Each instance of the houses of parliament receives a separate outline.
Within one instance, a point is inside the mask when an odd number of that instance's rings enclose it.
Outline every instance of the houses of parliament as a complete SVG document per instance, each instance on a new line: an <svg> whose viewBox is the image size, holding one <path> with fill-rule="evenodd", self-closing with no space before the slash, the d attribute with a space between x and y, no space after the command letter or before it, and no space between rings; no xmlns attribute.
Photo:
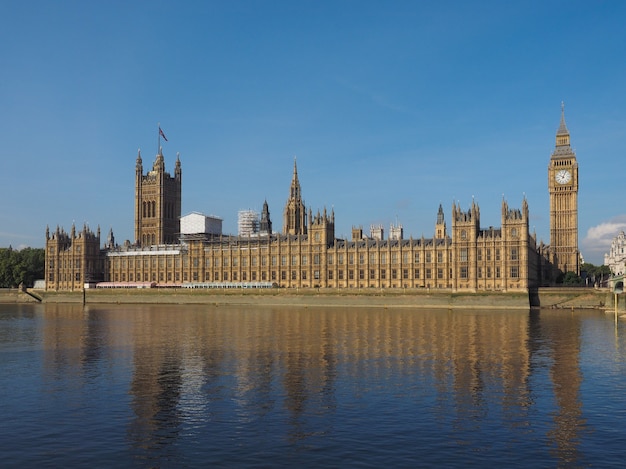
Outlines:
<svg viewBox="0 0 626 469"><path fill-rule="evenodd" d="M453 202L448 224L442 205L433 211L433 237L405 238L400 227L395 227L386 240L380 229L364 235L362 227L353 227L351 239L335 238L335 213L326 209L314 211L304 204L295 160L287 201L284 208L282 232L273 231L268 204L264 203L258 231L244 236L221 234L221 222L217 225L199 214L188 215L206 219L200 223L186 223L186 217L181 217L182 167L178 156L173 175L166 171L161 147L152 166L145 174L141 153L136 158L135 197L135 241L116 244L112 230L104 241L98 228L95 232L85 225L79 231L73 225L69 233L58 227L53 231L46 229L46 289L57 291L81 290L87 287L199 287L370 288L443 289L453 292L527 292L530 288L554 284L563 272L579 273L578 226L578 168L562 106L555 147L548 164L548 186L550 198L550 245L539 242L529 230L529 207L524 197L519 208L511 208L504 199L501 205L501 228L481 228L479 206L473 201L467 211Z"/></svg>

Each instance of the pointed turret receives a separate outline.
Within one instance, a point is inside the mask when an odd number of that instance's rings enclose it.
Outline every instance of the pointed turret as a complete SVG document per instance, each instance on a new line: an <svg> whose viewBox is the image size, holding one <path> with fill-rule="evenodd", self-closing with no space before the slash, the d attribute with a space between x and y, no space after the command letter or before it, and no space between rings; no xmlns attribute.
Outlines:
<svg viewBox="0 0 626 469"><path fill-rule="evenodd" d="M182 177L182 172L180 158L180 154L181 153L177 152L177 157L175 165L175 179L178 181L180 181Z"/></svg>
<svg viewBox="0 0 626 469"><path fill-rule="evenodd" d="M447 235L446 230L446 226L443 209L441 203L440 204L438 210L435 231L435 237L439 239L445 238Z"/></svg>
<svg viewBox="0 0 626 469"><path fill-rule="evenodd" d="M437 224L443 224L444 222L444 214L441 202L438 209L437 218Z"/></svg>
<svg viewBox="0 0 626 469"><path fill-rule="evenodd" d="M556 134L556 147L563 146L570 146L570 135L566 125L564 114L564 104L562 101L561 106L561 118L559 127Z"/></svg>
<svg viewBox="0 0 626 469"><path fill-rule="evenodd" d="M158 172L163 172L165 168L164 158L163 155L162 151L162 147L159 147L159 151L156 157L155 161L153 165L153 171Z"/></svg>
<svg viewBox="0 0 626 469"><path fill-rule="evenodd" d="M272 235L272 223L270 218L270 214L268 205L267 200L265 200L263 206L260 223L259 228L260 234L265 235Z"/></svg>
<svg viewBox="0 0 626 469"><path fill-rule="evenodd" d="M138 153L136 161L136 170L138 173L142 173L143 171L141 154L140 149L138 149Z"/></svg>
<svg viewBox="0 0 626 469"><path fill-rule="evenodd" d="M115 240L113 232L113 229L111 228L108 235L107 240L107 244L108 248L112 249L115 245Z"/></svg>
<svg viewBox="0 0 626 469"><path fill-rule="evenodd" d="M300 199L301 195L300 194L300 184L298 178L296 158L294 156L294 163L292 180L291 185L291 197L295 199Z"/></svg>

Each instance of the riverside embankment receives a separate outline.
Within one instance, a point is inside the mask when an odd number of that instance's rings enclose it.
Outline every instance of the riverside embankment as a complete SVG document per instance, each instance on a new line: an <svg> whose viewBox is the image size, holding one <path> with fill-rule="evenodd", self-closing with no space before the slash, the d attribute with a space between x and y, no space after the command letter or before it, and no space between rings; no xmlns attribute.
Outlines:
<svg viewBox="0 0 626 469"><path fill-rule="evenodd" d="M443 308L449 309L468 308L491 309L527 309L531 307L570 309L575 308L596 308L605 309L613 307L613 295L607 289L579 288L542 288L529 292L486 292L472 293L419 289L364 289L360 290L336 289L269 289L265 290L233 289L226 290L200 289L90 289L84 291L60 292L33 290L22 292L16 289L0 291L0 303L37 302L40 298L43 303L130 304L182 304L308 306L386 307ZM625 308L620 304L620 311Z"/></svg>

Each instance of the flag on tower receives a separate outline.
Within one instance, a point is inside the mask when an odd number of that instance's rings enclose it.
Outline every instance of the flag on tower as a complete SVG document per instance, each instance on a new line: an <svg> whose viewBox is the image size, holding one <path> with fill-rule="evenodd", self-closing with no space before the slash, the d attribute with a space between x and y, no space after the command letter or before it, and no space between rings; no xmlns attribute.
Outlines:
<svg viewBox="0 0 626 469"><path fill-rule="evenodd" d="M168 140L165 135L161 128L160 127L159 125L159 135L162 136L165 141L169 141Z"/></svg>

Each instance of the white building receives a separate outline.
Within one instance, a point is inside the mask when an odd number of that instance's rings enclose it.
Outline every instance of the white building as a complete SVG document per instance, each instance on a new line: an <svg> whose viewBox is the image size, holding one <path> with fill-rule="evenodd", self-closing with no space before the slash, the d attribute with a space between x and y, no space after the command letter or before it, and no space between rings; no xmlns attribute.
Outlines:
<svg viewBox="0 0 626 469"><path fill-rule="evenodd" d="M193 212L180 218L180 223L181 235L203 234L216 235L218 236L222 234L222 224L223 220L221 218L213 216L206 216L197 212Z"/></svg>
<svg viewBox="0 0 626 469"><path fill-rule="evenodd" d="M370 238L376 240L384 240L384 229L382 225L376 225L372 224L371 226L370 224Z"/></svg>
<svg viewBox="0 0 626 469"><path fill-rule="evenodd" d="M626 235L624 231L621 231L613 240L611 244L610 252L604 256L604 265L609 266L613 275L620 275L626 273Z"/></svg>
<svg viewBox="0 0 626 469"><path fill-rule="evenodd" d="M403 238L403 225L399 224L394 225L393 222L390 226L389 236L389 240L402 240Z"/></svg>

